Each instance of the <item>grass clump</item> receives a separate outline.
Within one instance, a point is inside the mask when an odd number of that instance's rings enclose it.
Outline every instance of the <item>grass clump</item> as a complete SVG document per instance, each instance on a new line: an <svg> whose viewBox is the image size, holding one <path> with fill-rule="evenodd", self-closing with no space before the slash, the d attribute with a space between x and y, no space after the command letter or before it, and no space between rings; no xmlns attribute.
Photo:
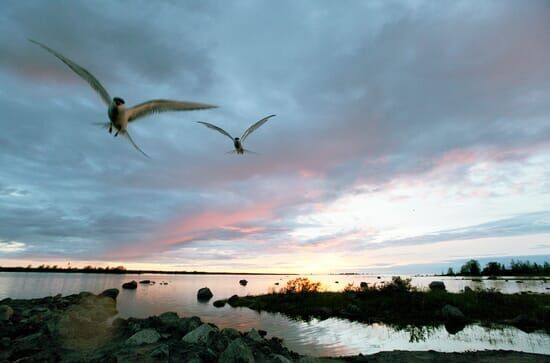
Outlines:
<svg viewBox="0 0 550 363"><path fill-rule="evenodd" d="M496 291L472 291L464 293L451 293L444 291L420 291L411 285L411 280L395 276L391 282L369 286L356 286L349 284L340 292L320 291L321 284L305 278L298 278L290 281L282 289L263 295L242 297L233 302L232 306L243 306L259 311L281 312L292 317L308 320L314 317L320 318L337 317L368 323L381 322L400 327L410 325L424 326L448 324L450 319L443 308L447 305L458 308L463 315L460 319L461 325L473 322L489 325L494 323L514 325L527 331L540 330L550 331L550 295L538 294L503 294Z"/></svg>

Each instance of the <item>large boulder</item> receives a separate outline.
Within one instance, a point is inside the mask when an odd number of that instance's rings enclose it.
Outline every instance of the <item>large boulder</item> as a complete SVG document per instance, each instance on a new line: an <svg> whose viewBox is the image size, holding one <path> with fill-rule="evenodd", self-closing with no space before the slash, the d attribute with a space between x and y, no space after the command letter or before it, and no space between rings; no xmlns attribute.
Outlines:
<svg viewBox="0 0 550 363"><path fill-rule="evenodd" d="M207 344L210 335L214 335L218 333L218 329L213 327L208 324L202 324L202 325L188 333L181 340L188 343L199 344Z"/></svg>
<svg viewBox="0 0 550 363"><path fill-rule="evenodd" d="M197 299L202 301L206 301L212 298L213 297L213 293L211 291L208 287L204 287L204 288L199 289L197 293Z"/></svg>
<svg viewBox="0 0 550 363"><path fill-rule="evenodd" d="M224 305L225 307L226 301L224 300L216 300L215 302L214 300L213 306L219 308L223 307Z"/></svg>
<svg viewBox="0 0 550 363"><path fill-rule="evenodd" d="M444 321L454 323L463 323L467 320L465 316L460 309L448 304L445 304L441 310L441 316Z"/></svg>
<svg viewBox="0 0 550 363"><path fill-rule="evenodd" d="M433 291L445 291L446 289L445 285L443 281L432 281L429 285L430 290Z"/></svg>
<svg viewBox="0 0 550 363"><path fill-rule="evenodd" d="M159 341L161 337L157 331L153 329L145 329L136 333L126 340L126 344L127 343L131 345L136 345L151 344L155 343Z"/></svg>
<svg viewBox="0 0 550 363"><path fill-rule="evenodd" d="M241 335L239 331L233 328L224 328L221 332L221 334L227 337L232 340L239 338Z"/></svg>
<svg viewBox="0 0 550 363"><path fill-rule="evenodd" d="M150 354L151 357L156 358L160 360L165 360L168 358L169 354L169 346L165 344L162 344L152 351Z"/></svg>
<svg viewBox="0 0 550 363"><path fill-rule="evenodd" d="M122 288L125 289L136 289L137 287L137 282L135 280L131 280L133 281L127 282L122 284Z"/></svg>
<svg viewBox="0 0 550 363"><path fill-rule="evenodd" d="M257 330L253 328L246 335L248 338L254 341L259 343L263 343L264 342L264 338L261 336Z"/></svg>
<svg viewBox="0 0 550 363"><path fill-rule="evenodd" d="M6 305L0 305L0 321L6 321L10 320L14 313L14 311L10 306Z"/></svg>
<svg viewBox="0 0 550 363"><path fill-rule="evenodd" d="M278 363L291 363L293 362L286 357L282 355L278 354L271 354L270 358L271 360L271 362Z"/></svg>
<svg viewBox="0 0 550 363"><path fill-rule="evenodd" d="M219 358L218 363L255 363L255 359L251 350L245 343L241 337L232 341L222 353Z"/></svg>
<svg viewBox="0 0 550 363"><path fill-rule="evenodd" d="M238 295L232 295L227 301L227 303L231 306L235 306L236 303L239 299Z"/></svg>
<svg viewBox="0 0 550 363"><path fill-rule="evenodd" d="M194 317L185 318L181 318L178 324L178 329L180 333L184 335L190 332L199 327L199 326L203 324L200 318L196 316L192 316Z"/></svg>
<svg viewBox="0 0 550 363"><path fill-rule="evenodd" d="M159 318L163 325L169 326L171 327L179 325L180 319L177 313L173 312L166 312L159 315Z"/></svg>
<svg viewBox="0 0 550 363"><path fill-rule="evenodd" d="M112 299L116 300L118 296L119 292L119 290L115 288L111 288L104 291L100 294L100 296L112 298Z"/></svg>

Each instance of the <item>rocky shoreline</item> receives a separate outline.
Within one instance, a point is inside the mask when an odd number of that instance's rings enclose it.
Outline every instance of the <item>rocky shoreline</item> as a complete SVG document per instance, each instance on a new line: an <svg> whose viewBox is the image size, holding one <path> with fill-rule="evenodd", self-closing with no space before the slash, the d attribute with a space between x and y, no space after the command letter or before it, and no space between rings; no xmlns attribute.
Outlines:
<svg viewBox="0 0 550 363"><path fill-rule="evenodd" d="M19 300L5 299L0 302L0 362L197 362L339 362L412 362L419 361L472 362L506 361L513 362L543 362L550 361L548 356L524 353L498 351L461 353L411 352L398 351L377 353L373 355L335 358L318 358L302 356L287 349L280 338L265 339L265 332L253 329L247 332L240 332L232 328L219 329L214 325L203 322L197 317L179 317L176 313L170 312L144 319L117 319L116 299L119 293L118 289L109 289L97 295L88 292L67 296L60 295L38 299Z"/></svg>

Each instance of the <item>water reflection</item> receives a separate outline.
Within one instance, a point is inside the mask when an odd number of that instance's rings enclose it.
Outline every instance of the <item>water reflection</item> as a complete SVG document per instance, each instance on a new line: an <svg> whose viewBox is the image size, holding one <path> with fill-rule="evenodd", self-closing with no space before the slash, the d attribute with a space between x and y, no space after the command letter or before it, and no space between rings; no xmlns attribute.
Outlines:
<svg viewBox="0 0 550 363"><path fill-rule="evenodd" d="M258 313L246 308L213 308L212 301L234 295L261 294L285 285L286 281L297 276L275 276L271 275L251 276L224 275L122 275L36 273L0 273L0 298L33 298L61 294L65 295L86 291L97 293L112 287L120 287L124 281L149 279L158 282L154 285L139 285L136 290L122 290L118 300L119 315L123 317L146 317L168 311L175 311L181 316L198 316L221 327L232 327L243 331L253 328L266 330L269 336L277 336L284 339L285 345L298 353L319 356L369 354L387 350L418 350L457 351L495 349L503 349L550 354L550 337L542 333L526 333L514 328L491 329L475 325L467 326L453 335L448 333L444 326L398 328L380 324L367 325L334 318L323 320L313 319L309 321L292 320L284 315L264 312ZM474 281L448 277L412 277L412 285L425 289L432 280L443 280L450 291L460 291L466 286L498 289L506 294L523 291L547 292L548 283L541 280L531 280L518 284L514 281L491 280ZM327 290L340 291L350 282L358 286L362 280L371 284L391 280L391 276L384 276L379 279L374 276L307 276L314 281L321 281ZM213 291L215 297L208 303L197 302L196 291L206 285ZM249 280L247 286L239 285L241 279ZM160 281L166 281L169 285L160 285Z"/></svg>

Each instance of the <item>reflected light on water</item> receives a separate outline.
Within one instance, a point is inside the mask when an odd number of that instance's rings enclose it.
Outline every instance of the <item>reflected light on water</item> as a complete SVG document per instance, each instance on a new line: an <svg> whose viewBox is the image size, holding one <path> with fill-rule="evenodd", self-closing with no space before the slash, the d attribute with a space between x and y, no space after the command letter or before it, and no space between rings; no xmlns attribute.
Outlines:
<svg viewBox="0 0 550 363"><path fill-rule="evenodd" d="M35 298L60 294L66 295L87 291L98 293L108 288L119 287L126 281L147 279L156 281L156 285L139 285L136 290L121 290L117 303L120 316L143 318L169 311L175 311L181 316L199 316L202 320L216 324L221 328L231 327L244 331L253 328L266 330L269 336L276 336L284 339L284 344L290 349L302 354L325 356L368 354L390 350L434 350L447 352L473 350L501 349L550 354L550 337L543 333L525 333L515 328L490 329L472 324L454 335L449 334L444 327L400 329L381 324L368 325L335 318L323 320L313 319L308 322L291 319L281 314L264 312L258 313L247 308L213 307L212 302L217 299L227 298L234 294L242 296L267 293L269 289L284 287L287 281L298 276L270 275L159 275L154 274L132 275L43 273L0 273L0 298ZM495 288L507 293L523 291L546 292L549 284L543 280L529 281L518 284L515 280L475 281L449 277L413 277L412 284L425 289L432 280L444 280L449 291L459 291L466 286L485 288ZM391 280L391 276L381 276L333 275L303 275L313 281L321 281L325 289L332 291L342 290L349 282L357 286L362 280L372 284ZM215 296L207 303L198 302L196 298L197 289L209 286ZM247 287L239 284L240 278L248 280ZM160 285L164 280L169 285Z"/></svg>

